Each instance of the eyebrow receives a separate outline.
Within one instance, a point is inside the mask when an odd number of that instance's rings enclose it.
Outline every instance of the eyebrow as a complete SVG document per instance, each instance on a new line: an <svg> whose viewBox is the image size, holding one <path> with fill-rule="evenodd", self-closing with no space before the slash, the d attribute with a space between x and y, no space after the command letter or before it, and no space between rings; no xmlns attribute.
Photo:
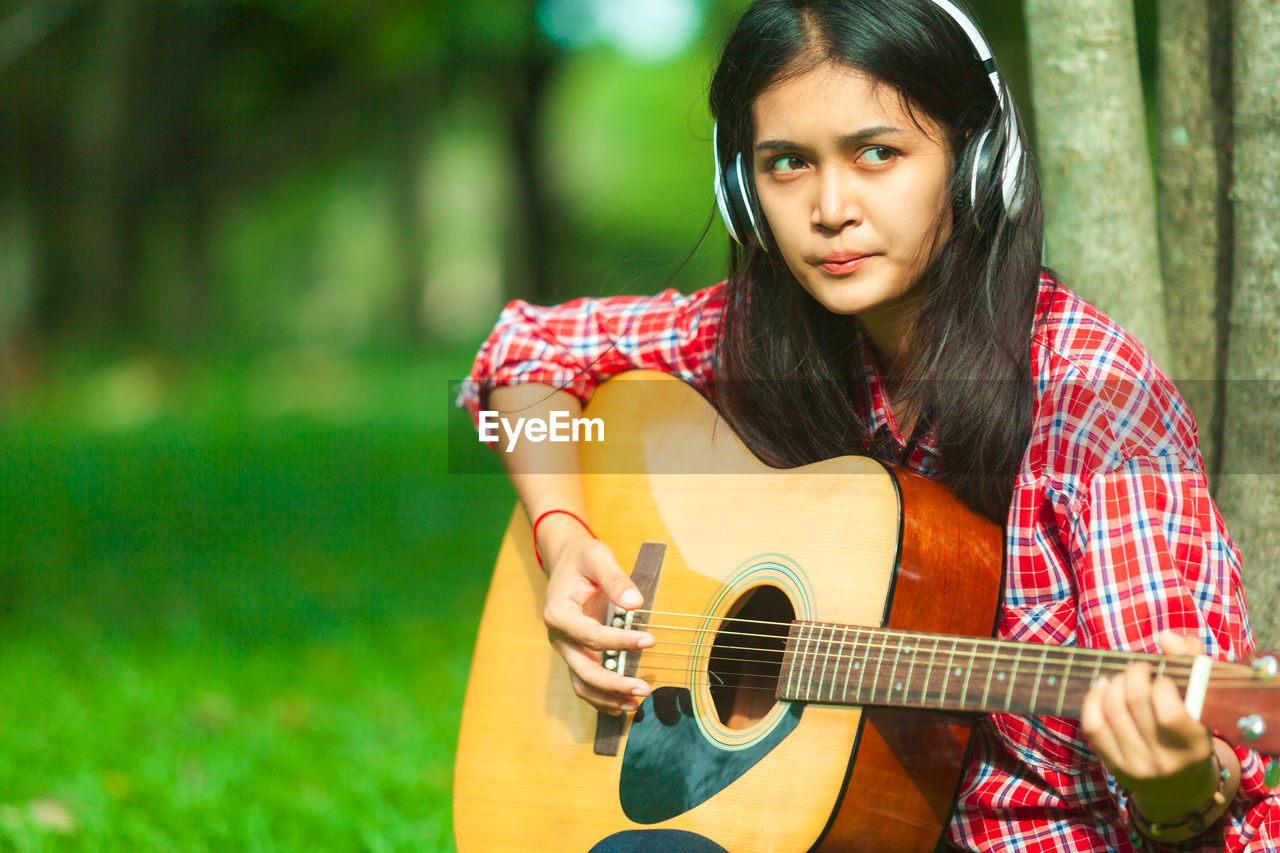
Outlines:
<svg viewBox="0 0 1280 853"><path fill-rule="evenodd" d="M848 147L860 144L876 137L898 135L905 132L900 128L889 126L875 126L841 137L838 144L842 147ZM800 149L806 147L797 143L785 140L763 140L755 145L755 150L763 152L768 151L791 150Z"/></svg>

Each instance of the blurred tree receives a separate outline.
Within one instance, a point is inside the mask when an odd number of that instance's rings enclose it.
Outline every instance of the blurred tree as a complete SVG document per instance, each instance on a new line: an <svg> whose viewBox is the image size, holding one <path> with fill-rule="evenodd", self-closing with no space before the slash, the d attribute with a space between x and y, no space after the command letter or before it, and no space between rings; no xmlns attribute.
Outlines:
<svg viewBox="0 0 1280 853"><path fill-rule="evenodd" d="M1134 333L1162 367L1169 364L1157 241L1154 181L1148 151L1136 35L1133 0L1026 0L1026 15L1034 110L1037 123L1039 158L1044 184L1047 259L1072 286Z"/></svg>
<svg viewBox="0 0 1280 853"><path fill-rule="evenodd" d="M407 323L402 334L420 330L424 237L420 163L425 135L441 105L460 89L485 88L506 118L518 157L523 225L533 233L515 241L530 256L519 264L532 283L545 282L545 208L531 140L534 116L559 53L539 36L528 0L496 0L482 4L395 0L374 3L265 0L195 0L164 5L141 0L103 0L97 3L31 3L0 15L0 134L20 165L5 181L16 186L29 211L36 257L30 330L43 339L116 339L146 332L146 320L179 332L168 339L189 341L225 311L226 290L213 259L218 219L231 203L258 194L297 171L373 153L386 164L394 241ZM148 230L177 236L177 294L154 294L140 267Z"/></svg>
<svg viewBox="0 0 1280 853"><path fill-rule="evenodd" d="M1161 257L1171 348L1168 372L1176 380L1200 427L1201 450L1209 473L1217 470L1219 399L1216 381L1220 375L1223 312L1221 299L1230 283L1230 210L1225 191L1229 181L1230 160L1225 142L1229 131L1230 38L1230 22L1227 7L1204 0L1164 0L1158 13L1158 173Z"/></svg>
<svg viewBox="0 0 1280 853"><path fill-rule="evenodd" d="M1280 417L1280 228L1277 206L1277 181L1280 176L1280 7L1272 0L1235 0L1232 7L1234 36L1233 85L1235 102L1233 187L1235 252L1226 377L1226 418L1223 443L1224 471L1219 492L1222 510L1242 552L1247 569L1245 581L1257 633L1264 647L1280 646L1280 541L1280 446L1275 439Z"/></svg>

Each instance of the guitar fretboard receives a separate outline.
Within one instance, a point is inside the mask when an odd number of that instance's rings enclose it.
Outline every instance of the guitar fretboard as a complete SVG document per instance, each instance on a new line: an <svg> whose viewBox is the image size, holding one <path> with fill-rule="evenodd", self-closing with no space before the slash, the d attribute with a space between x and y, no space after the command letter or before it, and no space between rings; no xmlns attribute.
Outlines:
<svg viewBox="0 0 1280 853"><path fill-rule="evenodd" d="M791 625L780 671L778 694L782 700L847 705L870 705L987 713L992 712L1078 717L1084 695L1100 675L1112 673L1135 659L1149 659L1157 676L1165 674L1166 666L1183 659L1101 650L1027 644L944 635L907 633L874 628L799 621ZM1174 676L1185 690L1185 680Z"/></svg>

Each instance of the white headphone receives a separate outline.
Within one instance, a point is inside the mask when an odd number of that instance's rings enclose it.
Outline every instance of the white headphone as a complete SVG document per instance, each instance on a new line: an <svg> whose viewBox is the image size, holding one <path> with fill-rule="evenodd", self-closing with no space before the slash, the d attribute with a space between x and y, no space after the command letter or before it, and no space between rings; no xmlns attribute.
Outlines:
<svg viewBox="0 0 1280 853"><path fill-rule="evenodd" d="M1024 158L1015 107L1004 86L989 46L976 26L951 0L929 0L953 19L965 33L987 73L1005 120L1005 145L1000 170L1003 205L1010 218L1015 218L1020 205L1019 193ZM718 208L732 238L740 244L746 244L746 237L753 237L758 245L767 251L768 245L756 216L747 169L743 161L743 152L739 151L728 168L722 167L717 126L713 131L713 152L715 164L714 189ZM979 172L988 158L984 153L992 131L987 128L977 142L970 182L970 206L977 207Z"/></svg>

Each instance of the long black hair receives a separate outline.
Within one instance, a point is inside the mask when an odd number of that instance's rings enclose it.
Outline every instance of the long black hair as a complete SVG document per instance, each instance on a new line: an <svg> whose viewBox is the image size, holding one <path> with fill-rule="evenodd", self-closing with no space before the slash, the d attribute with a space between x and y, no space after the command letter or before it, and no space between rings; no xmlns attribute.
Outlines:
<svg viewBox="0 0 1280 853"><path fill-rule="evenodd" d="M1011 217L1001 194L1000 153L1010 130L1021 135L1021 127L1007 120L987 75L963 29L931 0L758 0L745 12L726 45L710 88L710 108L717 125L722 163L742 151L746 160L754 146L753 103L768 86L828 62L853 68L897 92L911 116L925 115L943 129L951 161L950 232L913 286L912 355L894 399L922 426L908 440L908 456L931 426L938 455L937 477L974 509L1003 525L1029 435L1032 400L1030 346L1039 279L1043 225L1038 179L1029 156L1023 159L1017 205ZM854 354L863 334L855 318L829 312L800 286L778 253L753 245L732 246L724 316L716 352L718 381L712 391L723 414L754 450L773 465L793 466L848 453L886 454L890 444L871 435ZM971 172L985 130L992 136L985 147L976 201L971 201ZM756 222L766 222L757 205Z"/></svg>

